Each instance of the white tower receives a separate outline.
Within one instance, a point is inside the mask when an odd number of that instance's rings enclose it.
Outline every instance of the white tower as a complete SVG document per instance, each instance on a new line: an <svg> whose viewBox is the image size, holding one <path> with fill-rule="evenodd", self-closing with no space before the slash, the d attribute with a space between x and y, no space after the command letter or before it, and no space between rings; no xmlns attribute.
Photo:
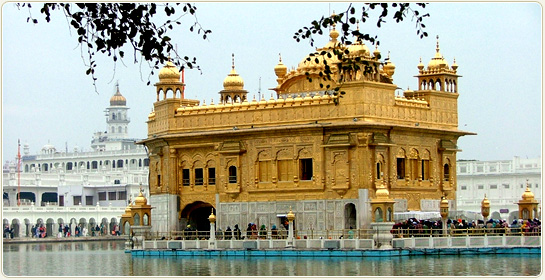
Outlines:
<svg viewBox="0 0 545 280"><path fill-rule="evenodd" d="M106 108L105 113L106 113L107 131L107 138L111 140L116 139L124 139L128 138L128 125L130 121L128 117L127 112L129 108L126 105L126 99L121 94L119 90L119 85L117 85L117 92L111 97L110 102L110 106Z"/></svg>

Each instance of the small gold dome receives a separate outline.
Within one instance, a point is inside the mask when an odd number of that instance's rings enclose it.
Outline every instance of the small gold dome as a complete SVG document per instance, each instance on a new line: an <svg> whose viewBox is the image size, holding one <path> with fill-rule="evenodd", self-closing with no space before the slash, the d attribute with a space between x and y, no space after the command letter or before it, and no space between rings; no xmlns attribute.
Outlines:
<svg viewBox="0 0 545 280"><path fill-rule="evenodd" d="M276 76L280 78L281 77L285 76L287 72L287 66L282 63L282 60L280 55L279 63L274 67L274 69Z"/></svg>
<svg viewBox="0 0 545 280"><path fill-rule="evenodd" d="M534 199L534 195L530 190L528 186L522 196L522 199L525 200L532 200Z"/></svg>
<svg viewBox="0 0 545 280"><path fill-rule="evenodd" d="M243 80L236 71L235 69L234 58L234 54L232 54L232 69L230 73L224 80L223 82L224 90L242 90L244 86L244 82Z"/></svg>
<svg viewBox="0 0 545 280"><path fill-rule="evenodd" d="M211 223L215 223L216 219L216 216L214 215L213 208L212 208L210 216L208 218Z"/></svg>
<svg viewBox="0 0 545 280"><path fill-rule="evenodd" d="M481 203L481 207L490 208L490 201L487 199L486 194L485 196Z"/></svg>
<svg viewBox="0 0 545 280"><path fill-rule="evenodd" d="M424 66L424 64L422 62L422 58L420 58L420 61L418 65L417 64L417 68L420 70L423 70Z"/></svg>
<svg viewBox="0 0 545 280"><path fill-rule="evenodd" d="M159 74L159 78L161 82L178 82L180 78L180 73L174 64L169 60L161 70L160 70Z"/></svg>
<svg viewBox="0 0 545 280"><path fill-rule="evenodd" d="M376 190L376 197L379 198L383 198L388 199L389 197L389 191L385 188L380 188Z"/></svg>
<svg viewBox="0 0 545 280"><path fill-rule="evenodd" d="M391 78L395 72L395 64L390 61L389 54L383 67L385 73Z"/></svg>
<svg viewBox="0 0 545 280"><path fill-rule="evenodd" d="M144 196L142 192L140 192L138 197L136 197L135 201L135 205L145 205L147 204L147 200Z"/></svg>
<svg viewBox="0 0 545 280"><path fill-rule="evenodd" d="M370 51L368 47L360 41L357 41L357 42L353 44L348 47L349 55L354 56L366 56L370 55Z"/></svg>
<svg viewBox="0 0 545 280"><path fill-rule="evenodd" d="M435 57L428 63L428 70L435 70L448 69L449 67L447 62L444 58L439 51L440 51L439 44L439 36L437 36L437 40L436 51Z"/></svg>
<svg viewBox="0 0 545 280"><path fill-rule="evenodd" d="M223 84L225 90L238 90L243 89L244 85L244 82L242 78L241 78L233 67L229 75L224 79Z"/></svg>
<svg viewBox="0 0 545 280"><path fill-rule="evenodd" d="M441 209L442 208L446 208L444 207L448 208L448 199L447 201L446 196L442 196L440 204Z"/></svg>
<svg viewBox="0 0 545 280"><path fill-rule="evenodd" d="M148 119L150 119L150 120L154 118L155 118L155 113L153 109L149 115L148 114Z"/></svg>
<svg viewBox="0 0 545 280"><path fill-rule="evenodd" d="M291 207L290 205L290 210L286 217L287 217L288 221L290 221L290 222L294 220L295 219L295 215L292 211Z"/></svg>
<svg viewBox="0 0 545 280"><path fill-rule="evenodd" d="M455 71L456 71L458 67L457 63L456 65L456 61L454 58L453 65L450 67Z"/></svg>

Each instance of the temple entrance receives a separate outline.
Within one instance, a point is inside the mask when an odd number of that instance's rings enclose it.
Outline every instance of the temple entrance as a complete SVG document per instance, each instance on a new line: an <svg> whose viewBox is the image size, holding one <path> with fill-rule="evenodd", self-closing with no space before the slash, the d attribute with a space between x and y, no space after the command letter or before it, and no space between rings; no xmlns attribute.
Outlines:
<svg viewBox="0 0 545 280"><path fill-rule="evenodd" d="M344 213L345 223L345 229L350 229L350 228L354 229L358 228L356 226L356 209L354 204L353 203L349 203L345 205Z"/></svg>
<svg viewBox="0 0 545 280"><path fill-rule="evenodd" d="M213 208L211 204L205 202L197 201L190 204L186 205L181 214L181 224L185 230L188 224L193 230L202 231L210 231L210 223L208 219L210 215ZM215 215L217 213L214 211Z"/></svg>

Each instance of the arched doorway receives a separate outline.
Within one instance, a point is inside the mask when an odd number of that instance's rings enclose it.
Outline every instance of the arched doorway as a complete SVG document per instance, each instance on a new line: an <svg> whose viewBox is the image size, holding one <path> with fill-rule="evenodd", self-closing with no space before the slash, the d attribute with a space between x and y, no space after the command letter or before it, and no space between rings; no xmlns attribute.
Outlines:
<svg viewBox="0 0 545 280"><path fill-rule="evenodd" d="M58 194L56 193L50 192L46 192L42 194L41 205L41 206L45 206L49 203L50 204L56 205L58 201Z"/></svg>
<svg viewBox="0 0 545 280"><path fill-rule="evenodd" d="M36 197L34 193L30 192L19 192L21 193L17 195L18 200L20 198L22 204L25 205L30 205L32 202L36 203Z"/></svg>
<svg viewBox="0 0 545 280"><path fill-rule="evenodd" d="M351 229L350 228L354 229L357 228L356 219L356 209L354 204L353 203L349 203L345 205L344 213L345 227L343 228L347 229Z"/></svg>
<svg viewBox="0 0 545 280"><path fill-rule="evenodd" d="M210 223L208 219L211 213L213 207L210 203L199 201L197 201L190 204L186 205L182 211L181 216L181 224L184 228L188 225L190 225L192 229L195 229L199 231L210 231Z"/></svg>

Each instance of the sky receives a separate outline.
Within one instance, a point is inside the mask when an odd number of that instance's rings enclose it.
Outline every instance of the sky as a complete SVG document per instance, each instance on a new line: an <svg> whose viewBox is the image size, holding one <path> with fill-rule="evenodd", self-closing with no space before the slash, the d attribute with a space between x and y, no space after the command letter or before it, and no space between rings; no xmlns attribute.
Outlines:
<svg viewBox="0 0 545 280"><path fill-rule="evenodd" d="M391 19L379 29L373 20L359 26L361 31L376 34L380 41L379 49L383 55L390 52L390 59L395 65L394 83L401 88L416 89L419 59L426 65L435 54L436 36L439 36L440 51L451 66L455 58L459 67L458 100L459 129L477 133L473 136L462 136L458 142L458 159L491 160L508 160L516 156L523 158L536 158L541 156L542 116L542 73L543 66L542 7L537 3L432 3L424 10L431 15L424 22L429 36L421 40L416 34L415 21L410 18L401 23L396 23ZM51 143L60 151L72 151L76 146L89 152L93 133L107 130L104 112L118 82L121 94L126 97L130 116L129 137L142 139L147 137L147 116L151 111L156 96L153 84L159 80L157 76L150 77L151 85L147 86L149 67L145 64L133 64L131 51L126 49L127 57L114 68L110 58L98 57L97 93L83 63L75 32L70 29L62 13L53 13L51 23L45 22L36 8L32 14L42 20L36 25L27 22L28 10L17 10L14 3L4 3L2 7L1 59L2 107L2 162L16 160L18 139L29 144L31 154L37 154L45 144ZM268 100L276 83L274 68L281 52L283 64L294 68L309 53L315 51L308 41L296 42L292 37L297 30L334 11L338 13L346 9L348 3L307 2L291 3L196 3L199 23L206 29L212 30L207 39L188 31L193 19L187 17L170 36L181 54L196 58L202 71L185 70L186 98L217 102L223 81L231 69L231 54L235 53L235 68L243 80L250 99L260 91ZM329 39L326 33L315 38L315 47L324 46Z"/></svg>

